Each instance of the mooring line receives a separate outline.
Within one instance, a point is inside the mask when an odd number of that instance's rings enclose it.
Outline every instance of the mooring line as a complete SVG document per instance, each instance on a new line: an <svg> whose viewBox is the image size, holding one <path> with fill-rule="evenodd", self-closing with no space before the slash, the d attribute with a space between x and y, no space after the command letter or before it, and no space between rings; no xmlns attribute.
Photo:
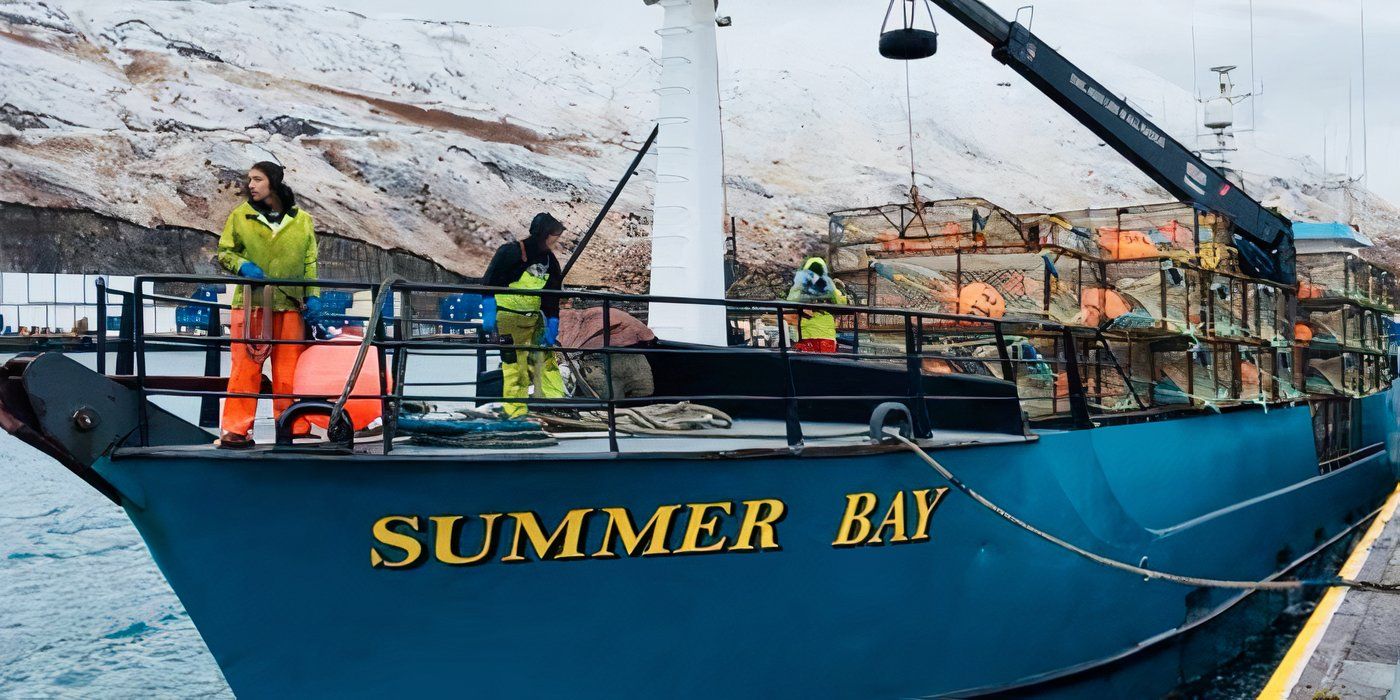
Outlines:
<svg viewBox="0 0 1400 700"><path fill-rule="evenodd" d="M1154 570L1116 560L1084 549L1033 526L1001 508L964 483L910 439L896 433L889 433L937 471L957 489L980 505L1020 528L1046 541L1096 563L1146 578L1167 581L1189 586L1249 590L1293 590L1308 587L1341 587L1387 593L1400 593L1400 585L1363 581L1340 577L1270 581L1256 581L1217 579L1182 575ZM1371 513L1372 518L1382 512L1379 508Z"/></svg>

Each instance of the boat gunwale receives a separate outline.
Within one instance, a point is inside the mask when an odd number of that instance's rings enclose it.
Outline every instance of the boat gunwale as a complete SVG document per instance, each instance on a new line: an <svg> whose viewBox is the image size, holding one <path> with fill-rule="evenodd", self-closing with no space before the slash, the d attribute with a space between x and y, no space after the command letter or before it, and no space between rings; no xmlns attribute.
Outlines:
<svg viewBox="0 0 1400 700"><path fill-rule="evenodd" d="M140 459L186 459L193 458L244 461L322 461L352 458L364 460L425 463L444 462L526 462L572 460L581 461L622 460L631 461L793 458L832 458L889 454L909 451L901 443L888 439L878 444L855 444L824 446L805 444L793 447L753 448L734 450L698 450L674 452L641 451L635 452L555 452L543 451L517 452L506 449L491 451L447 452L445 448L432 448L441 451L429 453L367 451L353 451L328 443L300 446L242 450L223 450L212 445L181 446L119 447L108 456L112 462ZM1040 435L978 434L996 438L986 441L970 440L940 441L935 438L918 440L919 447L938 450L1021 445L1037 442ZM670 439L685 440L699 439L679 435Z"/></svg>

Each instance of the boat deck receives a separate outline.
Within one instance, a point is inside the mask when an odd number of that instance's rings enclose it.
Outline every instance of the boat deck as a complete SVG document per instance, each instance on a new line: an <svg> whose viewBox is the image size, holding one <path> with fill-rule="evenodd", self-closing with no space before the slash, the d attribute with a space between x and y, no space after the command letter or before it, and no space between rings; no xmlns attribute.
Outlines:
<svg viewBox="0 0 1400 700"><path fill-rule="evenodd" d="M731 428L678 431L673 435L628 435L621 430L618 434L619 453L623 455L717 455L788 450L783 420L737 419ZM609 455L608 435L605 431L551 433L558 439L557 445L522 447L451 447L414 445L405 437L395 438L393 456L419 458L509 457L513 459L533 459L572 455ZM825 423L803 422L804 449L829 448L869 448L868 425L850 423ZM1036 440L1035 436L1012 435L1001 433L936 430L920 445L927 448L948 448L984 445L1021 443ZM117 456L185 456L217 450L212 432L210 445L125 448L117 450ZM223 455L245 454L265 456L274 451L273 425L271 419L258 419L252 434L258 446L246 451L219 451ZM382 439L375 437L357 439L356 454L383 454ZM325 444L318 440L297 441L295 454L303 454Z"/></svg>
<svg viewBox="0 0 1400 700"><path fill-rule="evenodd" d="M1259 698L1301 700L1317 698L1400 699L1400 594L1333 588L1324 595ZM1396 490L1346 562L1340 574L1348 578L1400 585L1400 518L1394 517L1400 501L1400 489Z"/></svg>

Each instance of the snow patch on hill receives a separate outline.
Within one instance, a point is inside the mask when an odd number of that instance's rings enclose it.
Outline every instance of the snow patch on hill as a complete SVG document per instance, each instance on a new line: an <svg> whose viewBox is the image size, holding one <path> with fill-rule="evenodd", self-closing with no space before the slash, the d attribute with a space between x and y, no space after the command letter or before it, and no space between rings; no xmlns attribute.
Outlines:
<svg viewBox="0 0 1400 700"><path fill-rule="evenodd" d="M286 164L303 203L324 229L384 247L409 249L464 274L479 274L493 246L520 233L535 210L552 209L577 232L585 228L649 130L656 107L656 38L366 17L352 12L256 2L68 1L0 0L0 196L10 202L89 209L149 226L176 225L218 230L237 199L237 183L249 163L272 157ZM774 29L754 20L720 33L728 206L739 220L740 260L752 266L787 265L818 242L829 210L901 199L909 184L903 67L876 57L868 37L846 42L767 40ZM947 41L936 59L912 65L917 182L924 197L983 196L1016 211L1055 210L1161 201L1167 194L989 55L984 44L972 39ZM1382 240L1400 223L1396 208L1362 191L1345 201L1340 190L1322 186L1311 163L1244 144L1238 159L1252 194L1305 219L1355 218ZM646 161L580 265L586 280L634 288L646 278L650 191ZM1194 134L1191 96L1143 69L1075 48L1070 55L1105 83L1124 93L1174 135ZM821 37L833 18L807 16L783 23L783 37Z"/></svg>

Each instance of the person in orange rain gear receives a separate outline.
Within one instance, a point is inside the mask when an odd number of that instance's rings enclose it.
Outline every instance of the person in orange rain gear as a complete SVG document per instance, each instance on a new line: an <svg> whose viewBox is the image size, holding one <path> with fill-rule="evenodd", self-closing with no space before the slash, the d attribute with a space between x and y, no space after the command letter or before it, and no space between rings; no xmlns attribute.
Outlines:
<svg viewBox="0 0 1400 700"><path fill-rule="evenodd" d="M317 275L318 249L311 215L297 207L294 192L284 183L284 169L273 162L258 162L247 173L247 199L231 212L219 240L217 259L221 267L253 282L264 279L314 279ZM272 314L270 339L301 340L305 338L304 323L314 325L321 323L321 306L318 287L280 285L274 288L272 309L263 308L263 288L251 283L247 291L241 286L234 292L231 337L265 339L266 314ZM231 369L227 390L231 393L256 394L260 391L264 359L272 358L272 392L279 394L292 394L296 364L304 346L293 344L272 344L259 347L249 343L232 342L230 347ZM225 398L221 427L220 448L243 449L253 446L251 435L258 400L251 397ZM310 423L301 419L293 428L293 435L310 435ZM274 411L276 416L291 405L292 399L274 399ZM252 318L245 318L243 295L251 290Z"/></svg>

